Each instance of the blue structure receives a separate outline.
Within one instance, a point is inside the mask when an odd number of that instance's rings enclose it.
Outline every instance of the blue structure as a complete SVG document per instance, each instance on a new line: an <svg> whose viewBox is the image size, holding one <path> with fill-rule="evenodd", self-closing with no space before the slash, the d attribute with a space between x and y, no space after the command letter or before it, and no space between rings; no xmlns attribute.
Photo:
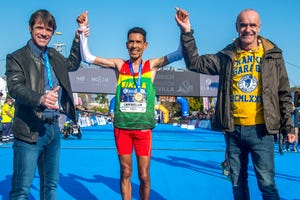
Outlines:
<svg viewBox="0 0 300 200"><path fill-rule="evenodd" d="M189 116L189 107L188 102L185 98L178 96L177 99L177 104L178 102L181 106L181 113L183 117L185 117Z"/></svg>
<svg viewBox="0 0 300 200"><path fill-rule="evenodd" d="M112 113L114 113L115 101L115 97L113 97L110 102L109 112Z"/></svg>

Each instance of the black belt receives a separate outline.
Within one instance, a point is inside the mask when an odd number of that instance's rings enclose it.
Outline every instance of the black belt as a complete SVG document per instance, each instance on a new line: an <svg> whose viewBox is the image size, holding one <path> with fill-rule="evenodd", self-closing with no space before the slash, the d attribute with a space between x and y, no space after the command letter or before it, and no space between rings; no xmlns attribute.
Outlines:
<svg viewBox="0 0 300 200"><path fill-rule="evenodd" d="M46 118L42 119L42 122L48 124L54 124L58 122L58 118L56 117L52 118Z"/></svg>

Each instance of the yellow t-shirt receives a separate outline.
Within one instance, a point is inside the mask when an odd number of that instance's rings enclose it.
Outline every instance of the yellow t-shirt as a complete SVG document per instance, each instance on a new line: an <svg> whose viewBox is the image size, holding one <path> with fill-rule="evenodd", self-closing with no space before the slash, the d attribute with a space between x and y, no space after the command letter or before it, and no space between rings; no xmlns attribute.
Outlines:
<svg viewBox="0 0 300 200"><path fill-rule="evenodd" d="M232 78L233 82L233 86L232 91L231 100L233 104L233 109L234 123L237 125L242 125L246 126L249 125L264 124L264 118L262 100L263 102L262 95L261 70L262 62L262 58L264 54L264 50L262 45L260 41L258 48L256 50L246 51L241 49L237 50L236 55L234 62L233 74Z"/></svg>
<svg viewBox="0 0 300 200"><path fill-rule="evenodd" d="M2 119L1 122L4 123L8 123L12 122L13 117L10 117L7 113L9 113L12 115L10 116L14 116L15 109L14 106L10 106L9 104L5 103L2 108L1 115Z"/></svg>

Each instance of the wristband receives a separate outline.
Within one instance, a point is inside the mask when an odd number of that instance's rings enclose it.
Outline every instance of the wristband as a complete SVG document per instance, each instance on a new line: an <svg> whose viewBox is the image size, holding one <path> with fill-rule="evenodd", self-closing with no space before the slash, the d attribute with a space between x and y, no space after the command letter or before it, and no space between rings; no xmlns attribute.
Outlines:
<svg viewBox="0 0 300 200"><path fill-rule="evenodd" d="M182 52L180 51L175 51L173 52L166 55L166 56L169 62L170 63L181 60L183 57Z"/></svg>
<svg viewBox="0 0 300 200"><path fill-rule="evenodd" d="M175 51L166 55L167 58L169 62L170 63L181 60L183 58L182 51L181 43L179 43L178 49Z"/></svg>
<svg viewBox="0 0 300 200"><path fill-rule="evenodd" d="M93 63L96 57L97 56L95 56L91 54L87 44L88 42L87 37L85 37L83 32L81 32L80 35L80 49L82 60L83 61L88 63L91 64Z"/></svg>
<svg viewBox="0 0 300 200"><path fill-rule="evenodd" d="M80 28L79 29L83 32L87 30L87 26L83 25L82 25L78 27Z"/></svg>

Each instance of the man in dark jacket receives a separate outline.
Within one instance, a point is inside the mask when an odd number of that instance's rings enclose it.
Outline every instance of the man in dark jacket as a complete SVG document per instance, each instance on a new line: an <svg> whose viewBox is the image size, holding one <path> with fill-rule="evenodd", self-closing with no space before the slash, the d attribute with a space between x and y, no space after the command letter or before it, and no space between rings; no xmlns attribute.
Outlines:
<svg viewBox="0 0 300 200"><path fill-rule="evenodd" d="M56 199L56 190L59 177L60 134L58 123L59 112L63 110L70 119L75 119L75 110L68 71L78 70L81 60L79 45L79 35L77 31L72 45L70 55L66 58L53 48L47 47L53 35L56 28L56 21L49 11L45 10L38 10L31 15L29 22L29 27L31 38L25 46L12 53L7 55L6 66L7 85L9 94L15 99L15 116L11 131L15 135L15 140L13 146L14 153L13 166L12 188L10 192L10 199L28 199L30 191L31 184L35 175L36 166L38 167L40 178L40 198L49 200Z"/></svg>
<svg viewBox="0 0 300 200"><path fill-rule="evenodd" d="M250 198L248 184L248 155L251 154L254 167L259 187L262 193L263 199L279 199L279 195L276 187L274 178L275 174L274 163L274 136L280 132L286 136L290 133L292 125L291 115L292 111L291 97L288 77L283 59L282 52L275 44L259 35L261 24L259 15L255 10L249 9L244 10L237 16L236 23L236 30L238 34L238 38L222 50L215 54L199 55L191 27L187 12L177 8L177 12L175 16L176 21L181 30L181 41L184 59L188 69L195 72L213 75L219 75L219 84L215 118L213 121L213 128L226 132L230 173L233 189L234 199L248 200Z"/></svg>

